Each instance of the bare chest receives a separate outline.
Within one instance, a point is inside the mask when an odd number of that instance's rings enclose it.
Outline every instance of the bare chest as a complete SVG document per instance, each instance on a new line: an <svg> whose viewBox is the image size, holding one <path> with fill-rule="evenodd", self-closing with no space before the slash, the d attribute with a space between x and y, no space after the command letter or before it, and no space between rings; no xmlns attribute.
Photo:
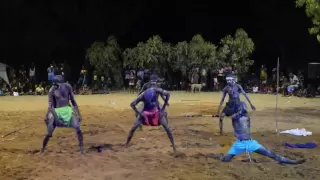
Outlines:
<svg viewBox="0 0 320 180"><path fill-rule="evenodd" d="M68 97L68 92L66 92L58 89L54 91L53 94L54 98L57 100L67 99Z"/></svg>
<svg viewBox="0 0 320 180"><path fill-rule="evenodd" d="M226 91L228 95L234 97L235 96L239 96L239 88L236 86L234 86L230 87L230 86L226 88Z"/></svg>

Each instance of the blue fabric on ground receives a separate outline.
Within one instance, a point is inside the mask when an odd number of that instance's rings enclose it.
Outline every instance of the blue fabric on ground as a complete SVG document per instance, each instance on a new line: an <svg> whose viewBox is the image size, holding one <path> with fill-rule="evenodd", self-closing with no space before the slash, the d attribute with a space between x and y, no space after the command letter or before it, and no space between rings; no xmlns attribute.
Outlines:
<svg viewBox="0 0 320 180"><path fill-rule="evenodd" d="M290 144L286 142L285 141L284 146L291 148L305 148L312 149L317 147L317 144L310 142L303 144Z"/></svg>

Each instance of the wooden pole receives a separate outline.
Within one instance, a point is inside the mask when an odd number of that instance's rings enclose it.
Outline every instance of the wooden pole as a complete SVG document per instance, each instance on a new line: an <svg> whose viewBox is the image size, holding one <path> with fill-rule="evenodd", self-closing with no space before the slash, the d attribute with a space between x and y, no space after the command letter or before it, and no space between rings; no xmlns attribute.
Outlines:
<svg viewBox="0 0 320 180"><path fill-rule="evenodd" d="M30 127L32 125L27 125L29 126L26 126L17 130L12 131L2 136L2 138L3 138L10 135L18 132L22 130Z"/></svg>
<svg viewBox="0 0 320 180"><path fill-rule="evenodd" d="M278 132L278 100L279 86L279 58L278 56L277 65L277 82L276 97L276 132Z"/></svg>

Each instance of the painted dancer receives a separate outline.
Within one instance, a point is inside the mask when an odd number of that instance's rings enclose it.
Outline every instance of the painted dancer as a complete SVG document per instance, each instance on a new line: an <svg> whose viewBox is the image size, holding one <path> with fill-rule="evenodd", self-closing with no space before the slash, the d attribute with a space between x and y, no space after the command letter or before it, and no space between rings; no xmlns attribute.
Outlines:
<svg viewBox="0 0 320 180"><path fill-rule="evenodd" d="M245 152L246 152L251 161L250 154L253 152L266 156L275 160L282 164L300 164L306 161L304 160L291 160L282 156L278 155L262 146L255 140L251 139L250 126L250 118L248 115L247 107L246 103L242 101L236 107L237 111L232 117L232 123L234 130L235 135L237 138L237 140L232 146L229 150L227 154L224 156L223 155L218 157L221 161L226 162L230 162L234 156L239 155Z"/></svg>
<svg viewBox="0 0 320 180"><path fill-rule="evenodd" d="M140 90L138 94L139 95L143 93L145 91L150 88L160 88L157 83L158 81L158 76L154 74L152 74L149 79L149 82L145 83ZM143 109L143 105L138 108L139 113L140 111L141 113ZM160 95L164 102L165 100L165 96L161 94ZM141 126L138 128L141 130L143 129L141 124ZM167 101L167 106L169 106L169 104ZM135 115L138 116L138 114Z"/></svg>
<svg viewBox="0 0 320 180"><path fill-rule="evenodd" d="M240 93L242 93L245 97L249 103L253 111L254 110L256 109L251 102L249 98L243 89L240 85L235 83L235 79L233 75L229 75L226 77L227 83L228 84L223 90L223 95L218 109L219 121L220 131L220 135L224 134L223 133L222 128L223 130L223 120L225 116L229 117L233 115L235 112L235 106L240 103ZM221 113L220 112L221 107L227 94L229 95L229 99L225 107Z"/></svg>
<svg viewBox="0 0 320 180"><path fill-rule="evenodd" d="M167 133L168 136L171 142L173 149L174 153L176 150L172 133L168 125L167 120L167 113L165 109L168 103L170 95L169 92L166 91L160 88L152 87L151 87L139 95L131 104L131 106L138 116L137 116L136 120L131 129L128 135L126 143L126 147L128 147L131 140L137 128L142 125L149 126L158 126L162 125ZM161 107L158 100L159 95L164 96L165 100L163 106ZM139 102L143 102L144 104L142 111L138 110L136 106Z"/></svg>
<svg viewBox="0 0 320 180"><path fill-rule="evenodd" d="M47 133L43 141L42 152L44 152L49 141L56 127L74 128L77 134L79 144L80 148L80 152L83 154L84 153L83 142L83 136L82 132L80 128L80 123L82 119L76 102L74 97L73 90L70 84L66 83L61 75L58 75L53 78L53 84L49 91L48 98L49 96L49 103L48 112L45 118L45 120L47 127ZM69 105L69 101L71 101L73 108Z"/></svg>

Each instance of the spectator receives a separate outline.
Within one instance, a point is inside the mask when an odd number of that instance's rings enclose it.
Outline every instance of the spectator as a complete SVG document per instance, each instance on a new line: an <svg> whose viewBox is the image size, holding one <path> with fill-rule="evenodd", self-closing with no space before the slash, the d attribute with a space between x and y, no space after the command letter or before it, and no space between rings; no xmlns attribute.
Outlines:
<svg viewBox="0 0 320 180"><path fill-rule="evenodd" d="M283 72L280 73L279 82L279 83L280 88L283 84L286 78L287 77L285 77Z"/></svg>
<svg viewBox="0 0 320 180"><path fill-rule="evenodd" d="M302 89L304 86L304 77L302 71L299 71L298 74L298 76L297 76L299 80L299 84Z"/></svg>
<svg viewBox="0 0 320 180"><path fill-rule="evenodd" d="M127 89L129 86L130 72L129 68L128 70L127 68L125 71L125 88Z"/></svg>
<svg viewBox="0 0 320 180"><path fill-rule="evenodd" d="M136 70L132 68L130 70L130 74L131 72L135 75L133 76L136 76Z"/></svg>
<svg viewBox="0 0 320 180"><path fill-rule="evenodd" d="M129 93L132 93L130 92L134 93L135 83L135 77L134 72L131 71L130 73L129 82Z"/></svg>
<svg viewBox="0 0 320 180"><path fill-rule="evenodd" d="M194 70L192 75L191 84L199 84L199 76L197 70Z"/></svg>
<svg viewBox="0 0 320 180"><path fill-rule="evenodd" d="M35 74L36 68L34 62L32 62L30 67L29 70L29 79L32 84L36 82Z"/></svg>
<svg viewBox="0 0 320 180"><path fill-rule="evenodd" d="M219 90L222 90L224 87L224 81L225 83L224 74L224 68L222 68L218 70L218 80L219 86L220 84Z"/></svg>
<svg viewBox="0 0 320 180"><path fill-rule="evenodd" d="M65 73L64 65L65 64L61 63L59 69L59 74L65 78ZM65 80L66 80L67 79L65 79Z"/></svg>
<svg viewBox="0 0 320 180"><path fill-rule="evenodd" d="M100 79L100 89L103 90L107 84L105 79L104 76L101 76Z"/></svg>
<svg viewBox="0 0 320 180"><path fill-rule="evenodd" d="M288 86L288 90L291 95L295 90L297 90L299 87L299 80L297 76L295 74L291 73L289 74L290 80L290 85Z"/></svg>
<svg viewBox="0 0 320 180"><path fill-rule="evenodd" d="M259 87L256 85L254 85L252 89L253 93L258 93L259 91Z"/></svg>
<svg viewBox="0 0 320 180"><path fill-rule="evenodd" d="M45 90L42 86L42 85L41 83L38 87L36 84L35 89L35 95L44 95Z"/></svg>
<svg viewBox="0 0 320 180"><path fill-rule="evenodd" d="M138 78L143 81L144 77L144 72L140 67L139 70L137 73Z"/></svg>
<svg viewBox="0 0 320 180"><path fill-rule="evenodd" d="M214 91L219 91L219 83L218 76L214 76L213 80L214 84Z"/></svg>
<svg viewBox="0 0 320 180"><path fill-rule="evenodd" d="M267 74L267 70L264 65L262 65L260 71L260 81L261 85L260 89L263 90L267 83L268 76Z"/></svg>
<svg viewBox="0 0 320 180"><path fill-rule="evenodd" d="M204 84L202 83L207 84L207 71L204 67L201 71L201 83Z"/></svg>
<svg viewBox="0 0 320 180"><path fill-rule="evenodd" d="M0 95L4 96L9 95L10 95L10 92L6 85L7 84L3 84L1 91L0 89L1 93Z"/></svg>
<svg viewBox="0 0 320 180"><path fill-rule="evenodd" d="M19 80L18 85L18 90L19 94L22 94L20 95L24 94L25 82L24 84L23 80Z"/></svg>
<svg viewBox="0 0 320 180"><path fill-rule="evenodd" d="M48 78L48 83L52 84L53 77L55 76L54 72L54 68L53 64L49 64L51 65L47 68Z"/></svg>
<svg viewBox="0 0 320 180"><path fill-rule="evenodd" d="M20 69L19 70L19 78L23 80L24 79L26 79L26 70L24 66L25 65L21 65Z"/></svg>
<svg viewBox="0 0 320 180"><path fill-rule="evenodd" d="M98 75L96 70L95 72L94 70L93 75L92 85L95 86L98 84Z"/></svg>
<svg viewBox="0 0 320 180"><path fill-rule="evenodd" d="M82 68L80 72L80 76L78 80L78 85L83 89L81 90L85 90L87 87L87 71L85 67L83 65Z"/></svg>
<svg viewBox="0 0 320 180"><path fill-rule="evenodd" d="M111 89L112 85L112 83L111 78L108 78L106 84L107 88L107 92L104 93L109 93L109 89Z"/></svg>
<svg viewBox="0 0 320 180"><path fill-rule="evenodd" d="M299 80L297 76L295 74L291 73L289 74L290 80L290 85L291 87L298 88L299 86Z"/></svg>

